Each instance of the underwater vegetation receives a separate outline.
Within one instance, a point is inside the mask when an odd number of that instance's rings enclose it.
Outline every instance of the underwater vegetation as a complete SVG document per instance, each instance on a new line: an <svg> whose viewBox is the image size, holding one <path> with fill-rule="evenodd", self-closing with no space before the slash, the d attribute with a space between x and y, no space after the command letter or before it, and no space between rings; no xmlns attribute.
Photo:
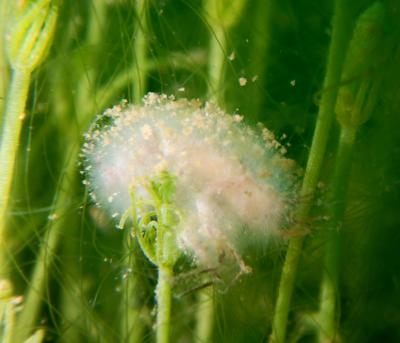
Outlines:
<svg viewBox="0 0 400 343"><path fill-rule="evenodd" d="M74 1L47 0L0 1L0 343L73 342L290 342L400 342L400 243L398 206L400 199L400 134L398 129L400 105L400 6L396 0L299 0L96 0Z"/></svg>

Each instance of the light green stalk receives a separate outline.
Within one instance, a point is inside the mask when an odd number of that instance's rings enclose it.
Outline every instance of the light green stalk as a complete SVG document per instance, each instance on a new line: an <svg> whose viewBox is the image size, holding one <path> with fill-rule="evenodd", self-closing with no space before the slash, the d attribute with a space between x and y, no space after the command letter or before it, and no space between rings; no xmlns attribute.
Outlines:
<svg viewBox="0 0 400 343"><path fill-rule="evenodd" d="M53 263L62 233L65 228L66 221L65 208L67 208L71 198L70 189L76 174L76 157L80 148L77 144L68 152L65 164L65 173L61 176L59 190L55 197L54 210L49 217L53 219L50 223L46 233L30 279L30 286L25 297L24 305L18 319L13 342L17 343L24 342L35 327L39 315L44 295L44 290L51 264Z"/></svg>
<svg viewBox="0 0 400 343"><path fill-rule="evenodd" d="M215 310L214 307L214 287L211 286L201 290L200 289L197 300L196 323L196 329L194 339L195 342L204 342L211 341L211 335L213 331L214 315Z"/></svg>
<svg viewBox="0 0 400 343"><path fill-rule="evenodd" d="M95 58L90 59L91 68L83 72L81 78L77 81L78 87L76 97L76 107L80 113L90 114L98 110L96 107L96 99L94 91L95 90L94 86L96 83L96 72L99 68L97 56L103 53L101 43L103 40L104 31L107 21L107 9L109 5L106 0L92 0L90 4L90 11L86 39L84 45L85 49L91 50L91 57L96 56Z"/></svg>
<svg viewBox="0 0 400 343"><path fill-rule="evenodd" d="M78 157L80 138L86 128L95 111L95 98L96 73L99 67L97 57L101 51L104 37L104 30L107 23L108 3L104 0L96 0L89 3L90 10L85 42L82 49L90 51L89 67L85 68L80 78L66 83L63 79L70 77L62 64L58 64L52 72L51 76L53 83L53 99L52 103L61 137L66 153L65 158L71 159L75 165L71 165L72 170L66 172L71 174L67 179L61 178L61 189L70 190L66 196L73 198L75 194L76 181L76 165ZM64 333L61 339L62 342L78 342L82 339L81 330L85 322L93 321L92 314L88 314L84 299L77 299L79 287L79 266L73 263L64 266L64 272L70 275L71 285L69 289L63 287L61 295L61 315L64 325L62 329ZM55 248L59 245L61 228L68 230L66 221L59 223L50 221L49 232L46 238L55 238ZM70 53L68 49L71 42L71 36L65 33L61 44L59 56L66 56ZM65 250L77 251L77 240L68 240L62 248ZM68 85L76 83L78 90L74 98L76 109L72 108L71 94ZM71 126L71 114L74 110L78 113L78 131L73 123ZM46 264L49 268L55 256L50 255L56 253L56 248L48 252ZM65 206L60 199L56 199L55 213L62 212ZM43 295L46 280L40 281L41 286L38 293ZM69 230L71 235L79 233L75 227ZM65 198L60 191L56 197ZM37 306L42 305L38 301Z"/></svg>
<svg viewBox="0 0 400 343"><path fill-rule="evenodd" d="M80 265L76 263L68 263L64 262L60 269L63 276L60 280L61 289L60 300L60 318L62 318L62 325L61 330L63 333L59 340L60 343L70 343L68 342L81 343L83 340L82 333L86 323L90 321L91 314L88 314L88 310L85 306L85 299L80 298L85 291L82 285L82 275L80 272ZM73 237L78 237L80 233L77 218L77 213L72 214L68 212L68 223L63 222L63 230L68 230L68 239L63 240L61 255L60 261L71 261L69 257L74 256L76 259L80 253L78 245ZM51 265L47 272L54 271ZM70 185L71 189L75 190L75 185ZM57 246L61 240L58 238ZM75 195L70 193L70 197Z"/></svg>
<svg viewBox="0 0 400 343"><path fill-rule="evenodd" d="M12 334L14 330L15 320L15 302L13 298L13 289L11 283L7 280L2 279L0 282L0 335L0 341L3 343L12 343Z"/></svg>
<svg viewBox="0 0 400 343"><path fill-rule="evenodd" d="M147 89L147 74L148 70L147 65L148 61L146 56L148 47L148 20L149 0L136 0L136 22L134 34L134 45L133 43L135 62L134 60L135 65L133 81L133 99L135 103L139 104L141 101Z"/></svg>
<svg viewBox="0 0 400 343"><path fill-rule="evenodd" d="M69 128L69 121L65 119L69 114L69 109L66 105L66 99L59 99L55 98L55 115L59 115L57 119L62 131L66 133L68 137L64 141L69 142L66 148L64 170L64 174L60 177L59 191L55 194L54 209L49 218L56 218L50 221L34 267L30 281L30 286L25 297L24 306L18 318L17 324L17 328L14 335L14 342L18 343L25 341L36 324L39 316L44 295L44 291L49 271L54 259L59 243L61 232L65 229L64 210L71 198L71 183L73 184L76 179L76 163L79 150L79 143L73 135L74 130ZM59 77L60 71L55 71L54 76L58 82L55 87L55 96L63 97L65 94L62 89ZM88 124L88 115L83 109L79 116L83 119L80 124L85 128ZM91 37L90 43L96 34L91 32L87 35ZM98 38L102 37L99 33ZM64 293L63 298L67 297ZM69 317L64 319L68 321Z"/></svg>
<svg viewBox="0 0 400 343"><path fill-rule="evenodd" d="M205 56L198 51L194 50L186 53L170 53L167 58L147 59L141 70L141 78L146 77L150 72L164 68L168 65L172 64L176 70L188 70L192 72L193 64L200 65L204 65L206 61ZM119 93L132 82L132 75L136 75L138 68L135 61L128 67L115 75L111 81L99 89L96 93L97 104L99 109L105 108L115 97ZM140 102L147 88L145 86L134 98L136 104ZM133 89L141 89L137 87Z"/></svg>
<svg viewBox="0 0 400 343"><path fill-rule="evenodd" d="M123 262L128 271L123 281L122 305L121 332L123 342L138 343L142 342L145 326L143 322L144 319L142 313L143 309L143 305L140 300L138 295L142 293L140 289L140 279L138 275L139 274L134 272L139 268L137 263L139 258L137 249L140 248L133 238L130 231L126 230L124 246L125 246L124 252L125 258Z"/></svg>
<svg viewBox="0 0 400 343"><path fill-rule="evenodd" d="M211 0L205 0L204 6L204 10L211 34L209 45L209 50L208 81L208 96L218 104L223 107L224 99L224 93L225 89L224 82L224 68L228 57L226 49L227 49L226 33L236 24L246 4L246 0L238 0L234 1L226 0L217 1Z"/></svg>
<svg viewBox="0 0 400 343"><path fill-rule="evenodd" d="M158 277L155 295L157 305L156 338L157 343L168 343L170 334L170 324L172 293L171 289L173 274L173 268L180 254L176 238L177 233L176 229L180 219L179 212L174 206L175 186L175 177L166 172L162 172L150 180L144 180L142 184L150 196L150 199L136 199L135 186L131 190L132 218L134 229L134 233L142 250L145 255L158 269ZM149 211L149 204L154 209Z"/></svg>
<svg viewBox="0 0 400 343"><path fill-rule="evenodd" d="M19 143L21 130L24 117L25 106L28 94L30 78L30 72L14 70L12 76L6 107L0 149L0 240L0 279L8 278L8 270L9 268L7 255L9 254L6 242L6 213L11 191L14 169Z"/></svg>
<svg viewBox="0 0 400 343"><path fill-rule="evenodd" d="M142 341L142 336L145 326L141 317L141 307L143 306L138 299L140 281L139 283L138 275L133 272L137 267L138 254L131 248L136 245L131 241L132 237L129 233L126 238L125 246L127 247L126 256L126 266L132 271L125 280L124 295L122 300L123 306L121 325L122 340L134 343L138 343ZM148 0L136 0L135 3L136 24L135 22L133 51L134 59L133 78L133 101L139 105L147 88L147 77L149 66L147 59L148 12L150 4ZM113 88L125 77L130 77L130 73L125 71L121 78L117 78L110 83ZM170 310L170 302L161 306L168 314ZM168 339L170 332L164 332L164 339ZM169 329L169 321L164 327ZM159 275L160 281L163 275ZM171 297L170 293L166 298ZM165 283L163 289L167 287Z"/></svg>
<svg viewBox="0 0 400 343"><path fill-rule="evenodd" d="M347 194L347 185L349 173L351 165L351 159L356 135L356 131L352 128L341 130L337 155L337 161L335 165L335 175L331 185L338 188L331 188L335 191L332 197L334 200L332 212L333 217L325 248L325 257L321 296L321 307L318 319L319 338L319 342L330 343L338 341L337 324L338 315L337 311L338 293L337 286L339 253L340 246L339 241L339 232L344 209L344 201Z"/></svg>
<svg viewBox="0 0 400 343"><path fill-rule="evenodd" d="M48 274L55 257L61 236L61 233L65 228L66 223L63 218L63 213L66 206L71 198L71 183L74 184L76 179L76 166L79 150L78 133L74 135L75 131L68 120L69 112L70 108L66 105L65 99L59 99L66 94L63 91L60 80L60 71L54 73L54 77L56 78L55 95L60 97L55 99L54 103L60 130L64 132L66 136L64 140L67 144L65 156L64 173L60 179L59 190L55 197L54 210L48 218L58 218L50 221L32 274L29 287L24 306L18 320L15 338L15 342L22 342L26 339L38 320ZM78 83L79 93L77 97L77 107L79 111L79 127L83 129L87 128L90 120L91 116L89 111L93 111L92 101L89 101L89 95L93 98L94 71L89 71ZM93 10L87 36L87 45L97 47L101 40L101 29L105 23L106 14L105 11L106 2L103 1L94 3L95 9ZM69 306L68 311L69 317L63 318L67 321L71 318L73 310ZM62 296L63 299L70 298L66 291ZM69 337L76 334L71 329L68 333Z"/></svg>
<svg viewBox="0 0 400 343"><path fill-rule="evenodd" d="M246 4L246 0L229 1L229 0L216 1L212 0L205 0L204 5L204 12L210 28L210 34L208 63L208 97L220 106L224 106L224 95L225 91L224 80L224 68L228 59L226 33L237 23ZM208 287L199 291L197 302L196 324L194 341L200 343L206 343L211 341L213 331L214 315L215 308L214 299L214 291L213 287Z"/></svg>
<svg viewBox="0 0 400 343"><path fill-rule="evenodd" d="M347 13L345 5L346 0L336 0L334 13L332 37L329 49L326 73L323 86L323 90L313 138L309 154L305 173L300 193L301 202L298 206L295 216L295 221L301 223L306 219L312 206L312 196L317 185L322 164L324 157L330 129L334 113L335 104L345 49L348 24ZM290 240L283 266L273 320L270 342L279 343L284 343L286 338L287 322L296 275L304 239L303 237L296 237Z"/></svg>
<svg viewBox="0 0 400 343"><path fill-rule="evenodd" d="M45 335L45 330L43 329L38 329L35 333L31 335L28 339L23 342L25 343L39 343L43 342Z"/></svg>
<svg viewBox="0 0 400 343"><path fill-rule="evenodd" d="M269 56L271 41L271 23L275 11L275 7L277 4L275 0L259 0L256 8L254 28L258 31L254 36L252 41L253 43L251 49L251 62L249 66L249 72L253 77L257 77L257 85L264 85L270 62ZM260 91L264 88L260 86L256 92L254 97L251 97L251 109L257 116L264 115L262 105L265 100L264 98L265 94Z"/></svg>
<svg viewBox="0 0 400 343"><path fill-rule="evenodd" d="M9 61L12 69L12 75L5 108L0 146L0 272L0 278L6 278L8 273L7 248L5 240L6 222L6 214L11 192L15 162L18 150L22 126L25 115L25 109L32 72L43 60L52 41L57 15L57 7L53 1L40 0L22 8L14 8L13 24L6 42Z"/></svg>
<svg viewBox="0 0 400 343"><path fill-rule="evenodd" d="M218 26L212 27L212 37L209 44L209 56L208 79L208 88L209 92L208 97L216 102L216 103L221 104L224 102L224 93L225 87L223 83L223 79L224 64L226 56L226 43L225 32L221 26L217 25Z"/></svg>
<svg viewBox="0 0 400 343"><path fill-rule="evenodd" d="M337 118L341 128L334 173L331 185L332 192L331 199L332 205L328 214L331 219L330 229L327 233L327 238L322 285L321 289L320 310L318 319L319 337L319 343L330 343L339 341L338 330L338 319L340 315L338 305L339 299L338 282L339 276L340 244L341 228L344 214L354 146L358 129L371 115L376 102L380 83L379 79L373 80L367 77L359 78L360 73L370 72L377 55L377 49L379 42L382 38L382 29L384 12L383 7L380 3L375 3L364 12L357 21L347 54L342 77L343 85L339 91L336 106Z"/></svg>
<svg viewBox="0 0 400 343"><path fill-rule="evenodd" d="M7 85L9 80L9 71L6 54L5 47L6 25L7 20L9 12L8 10L9 2L4 0L0 2L0 128L2 124L4 101L5 103Z"/></svg>
<svg viewBox="0 0 400 343"><path fill-rule="evenodd" d="M171 304L172 296L171 287L173 272L171 266L159 266L158 271L158 279L156 292L157 306L157 319L156 324L157 336L156 343L168 343L170 334L170 324Z"/></svg>

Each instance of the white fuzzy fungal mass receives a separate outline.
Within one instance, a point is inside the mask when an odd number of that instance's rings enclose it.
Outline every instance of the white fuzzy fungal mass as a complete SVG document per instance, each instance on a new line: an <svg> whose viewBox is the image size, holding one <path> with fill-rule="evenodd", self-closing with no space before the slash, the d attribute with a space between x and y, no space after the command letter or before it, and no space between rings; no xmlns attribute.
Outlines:
<svg viewBox="0 0 400 343"><path fill-rule="evenodd" d="M90 188L92 198L96 204L106 209L112 217L119 217L131 208L130 190L133 186L136 192L146 197L145 192L140 186L140 181L166 170L176 177L175 205L183 216L176 229L177 241L183 252L191 254L200 263L213 264L223 252L237 255L238 240L243 238L243 231L249 234L268 234L274 232L287 220L290 203L289 199L293 199L295 179L292 161L283 157L284 149L271 132L261 126L254 130L242 123L243 117L238 115L230 116L209 102L202 106L198 100L191 101L150 93L145 97L143 106L118 105L100 115L87 135L83 150L86 179L85 183Z"/></svg>

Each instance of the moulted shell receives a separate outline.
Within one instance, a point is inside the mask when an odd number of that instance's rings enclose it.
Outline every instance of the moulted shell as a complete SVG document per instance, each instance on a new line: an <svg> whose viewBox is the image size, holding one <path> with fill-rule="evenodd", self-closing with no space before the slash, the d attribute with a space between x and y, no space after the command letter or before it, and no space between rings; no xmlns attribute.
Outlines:
<svg viewBox="0 0 400 343"><path fill-rule="evenodd" d="M183 252L193 255L198 262L208 265L215 263L223 252L237 255L238 240L243 239L243 228L249 235L271 234L287 221L290 204L295 192L294 162L283 156L285 150L272 133L262 126L253 129L243 124L241 115L229 115L211 103L202 104L197 100L178 99L150 93L144 99L143 106L119 105L107 110L99 116L87 136L83 147L85 182L89 187L93 201L108 211L112 217L119 217L131 207L129 191L133 186L138 194L146 198L146 192L140 185L140 180L158 175L161 171L167 171L176 177L175 205L182 215L176 230L177 243Z"/></svg>

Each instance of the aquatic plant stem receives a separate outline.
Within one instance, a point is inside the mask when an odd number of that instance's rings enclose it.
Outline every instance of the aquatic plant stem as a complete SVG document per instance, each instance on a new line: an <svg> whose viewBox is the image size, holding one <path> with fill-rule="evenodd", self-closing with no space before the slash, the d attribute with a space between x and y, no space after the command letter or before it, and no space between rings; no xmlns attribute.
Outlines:
<svg viewBox="0 0 400 343"><path fill-rule="evenodd" d="M126 232L124 245L125 247L125 255L126 257L124 262L127 268L127 272L123 287L122 312L121 328L122 340L123 342L138 343L142 342L142 336L145 326L141 319L141 312L143 306L139 300L140 289L139 288L139 277L135 272L138 267L137 262L139 258L138 253L138 245L132 236L130 230L126 229Z"/></svg>
<svg viewBox="0 0 400 343"><path fill-rule="evenodd" d="M221 27L218 26L213 28L213 35L210 41L209 51L208 90L208 95L211 100L220 105L222 105L224 101L224 88L222 84L223 76L223 71L225 55L225 33ZM197 297L196 324L195 331L194 342L203 343L210 342L213 330L214 314L214 297L213 286L208 287L208 288L200 290Z"/></svg>
<svg viewBox="0 0 400 343"><path fill-rule="evenodd" d="M96 56L101 53L104 31L107 20L108 9L109 5L106 0L96 0L91 2L90 7L90 11L85 42L86 48L93 50L93 56ZM77 82L77 92L75 97L76 107L82 113L90 114L97 110L96 105L96 100L94 92L94 85L96 85L97 71L100 69L98 61L91 57L90 62L94 67L85 69L81 76Z"/></svg>
<svg viewBox="0 0 400 343"><path fill-rule="evenodd" d="M93 112L98 108L104 108L120 89L127 85L127 80L132 79L132 69L133 71L133 80L134 100L139 104L146 88L147 69L146 60L147 41L145 36L146 30L146 12L149 6L149 0L137 0L135 4L136 16L137 23L135 29L134 45L135 60L129 70L124 72L121 77L118 77L102 88L96 89L94 86L98 84L96 81L96 69L88 70L80 79L76 106L84 116ZM121 323L120 328L122 337L131 342L142 342L141 336L144 329L143 321L139 319L140 309L137 288L138 280L132 280L139 275L131 273L126 281L124 289L124 296L121 300L121 305L123 309L121 312ZM108 8L111 5L106 1L93 1L86 41L86 45L100 51L103 38L102 30L106 27ZM136 265L136 260L138 257L135 252L130 251L128 246L127 257L127 267L131 268ZM125 245L129 243L124 242Z"/></svg>
<svg viewBox="0 0 400 343"><path fill-rule="evenodd" d="M29 87L31 74L30 70L21 69L13 70L6 104L5 113L0 145L0 237L0 279L8 278L8 264L6 240L6 233L7 207L9 202L16 159L19 145L22 126L25 115L25 108Z"/></svg>
<svg viewBox="0 0 400 343"><path fill-rule="evenodd" d="M135 62L132 62L132 65L115 75L111 81L97 90L96 92L97 106L102 109L109 105L110 103L115 97L119 93L132 82L132 73L134 76L137 72L137 67ZM172 62L177 70L192 70L193 63L196 63L200 65L205 64L205 56L201 56L196 50L183 54L176 54L171 57L165 58L159 58L151 60L147 59L145 64L142 71L143 76L155 70L165 68L167 64ZM135 95L133 99L136 99Z"/></svg>
<svg viewBox="0 0 400 343"><path fill-rule="evenodd" d="M345 203L351 166L352 156L357 129L352 127L342 128L340 135L338 150L335 167L334 177L331 184L333 193L332 196L333 205L332 210L332 221L330 225L330 229L327 234L327 238L322 286L319 317L318 316L319 324L320 342L334 342L337 335L337 319L338 315L336 310L338 299L337 283L338 277L338 268L340 252L340 228L345 208Z"/></svg>
<svg viewBox="0 0 400 343"><path fill-rule="evenodd" d="M339 300L338 282L339 278L340 248L341 228L345 210L348 186L350 176L353 151L357 132L360 126L368 120L372 113L378 97L381 80L380 74L373 79L369 77L357 80L358 75L367 70L373 70L374 65L378 60L377 51L385 51L381 43L383 35L384 7L380 2L376 2L366 9L359 17L355 25L352 38L349 44L342 74L342 79L344 85L340 88L336 103L336 117L341 128L334 171L331 184L331 205L327 216L330 218L329 229L326 234L325 259L321 289L320 308L318 320L319 340L322 343L338 341L338 320L340 316L338 304ZM382 49L378 49L380 45Z"/></svg>
<svg viewBox="0 0 400 343"><path fill-rule="evenodd" d="M158 269L158 279L155 294L157 308L156 331L156 339L157 343L168 343L169 341L172 293L173 268L180 255L180 251L176 242L176 226L179 221L179 215L174 207L175 185L175 177L165 171L150 179L145 179L140 182L141 186L145 188L151 199L150 201L153 208L149 213L149 199L137 198L136 191L137 184L130 189L131 205L131 211L133 226L133 233L136 237L138 243L144 254ZM157 218L156 222L153 217Z"/></svg>
<svg viewBox="0 0 400 343"><path fill-rule="evenodd" d="M158 279L156 291L157 311L156 334L156 339L157 343L168 343L169 341L170 326L171 304L172 297L171 286L173 272L171 266L162 265L158 265Z"/></svg>
<svg viewBox="0 0 400 343"><path fill-rule="evenodd" d="M50 222L41 246L32 274L28 291L25 297L24 305L18 318L13 342L18 343L23 342L29 335L34 328L36 322L40 311L40 307L44 294L45 285L50 266L54 260L59 242L65 223L65 216L62 209L68 208L68 204L71 199L70 193L71 185L76 179L76 157L79 151L77 144L66 154L67 158L64 175L62 175L58 192L56 195L54 207L55 209L49 217L55 219Z"/></svg>
<svg viewBox="0 0 400 343"><path fill-rule="evenodd" d="M227 8L231 5L223 1L218 3L211 0L206 0L204 4L204 12L209 17L210 33L208 64L208 95L209 99L222 107L224 106L224 95L225 91L224 82L224 68L226 61L226 31L235 24L241 13L244 5L244 1L237 1L230 13L225 12L223 7ZM206 343L211 341L213 331L214 315L215 307L214 290L213 285L199 291L197 302L198 306L196 316L196 324L194 342Z"/></svg>
<svg viewBox="0 0 400 343"><path fill-rule="evenodd" d="M0 145L0 267L0 279L7 279L8 271L6 236L6 214L12 188L12 183L23 121L25 114L25 108L28 95L31 74L44 58L53 37L57 16L57 7L55 3L45 0L34 3L29 6L21 4L15 5L15 16L5 42L8 54L8 58L12 69L12 74L6 101Z"/></svg>
<svg viewBox="0 0 400 343"><path fill-rule="evenodd" d="M274 13L276 10L275 6L276 6L275 2L271 0L260 0L257 5L255 17L255 27L259 33L254 35L251 50L252 62L249 66L249 72L256 77L259 85L265 84L267 72L270 66L271 38L271 24ZM264 98L265 94L261 93L262 89L260 86L257 91L258 95L251 98L251 102L252 110L257 116L256 118L261 118L259 117L265 115L262 105L265 100Z"/></svg>
<svg viewBox="0 0 400 343"><path fill-rule="evenodd" d="M195 342L208 342L202 339L210 339L213 327L214 317L214 288L211 286L207 287L199 292L197 302L198 302L197 306L196 321L197 324L194 338Z"/></svg>
<svg viewBox="0 0 400 343"><path fill-rule="evenodd" d="M210 20L211 32L209 44L208 69L208 95L209 99L222 106L224 102L223 72L226 54L226 39L224 29L221 25L215 24L213 26L213 20ZM208 289L203 289L199 291L197 296L196 323L194 339L194 342L203 343L210 342L213 330L214 314L215 307L214 304L214 298L213 285ZM205 3L205 13L208 14L212 13L216 10L213 8L214 4L207 0Z"/></svg>
<svg viewBox="0 0 400 343"><path fill-rule="evenodd" d="M221 106L223 105L224 101L224 92L225 88L223 84L223 75L224 65L226 54L226 43L225 32L221 26L217 25L212 27L212 36L210 40L209 47L209 54L208 77L208 95L210 99L214 101Z"/></svg>
<svg viewBox="0 0 400 343"><path fill-rule="evenodd" d="M326 73L323 85L323 90L314 133L308 159L300 194L301 201L297 209L295 216L295 221L300 223L306 219L312 206L312 197L318 182L334 112L336 98L340 81L341 70L344 58L346 39L348 26L345 5L346 1L342 0L337 0L335 4L332 37L329 49ZM282 271L273 321L270 342L279 343L284 343L285 341L289 310L298 266L304 239L303 237L294 237L289 243Z"/></svg>
<svg viewBox="0 0 400 343"><path fill-rule="evenodd" d="M135 67L133 81L133 99L136 104L140 103L146 91L147 87L147 74L148 70L147 63L147 44L148 38L146 37L147 31L147 15L148 9L150 5L148 0L136 0L136 22L134 36L134 46Z"/></svg>
<svg viewBox="0 0 400 343"><path fill-rule="evenodd" d="M4 104L6 96L6 92L9 76L9 71L7 61L4 40L5 42L6 20L8 16L8 11L9 3L6 1L1 1L0 4L0 129L2 124L3 112Z"/></svg>
<svg viewBox="0 0 400 343"><path fill-rule="evenodd" d="M226 51L227 45L226 34L237 22L243 12L246 2L245 0L235 0L237 1L223 0L218 1L210 0L204 0L204 11L206 15L210 30L209 52L208 83L208 95L210 99L223 108L224 102L224 94L225 88L223 83L224 81L224 68L227 56Z"/></svg>
<svg viewBox="0 0 400 343"><path fill-rule="evenodd" d="M132 246L139 247L132 240L130 232L126 238L126 242L127 266L131 271L126 281L124 292L124 298L123 303L126 308L123 308L121 333L125 340L134 343L138 343L142 341L142 336L145 326L140 318L142 306L138 298L138 288L139 284L138 275L132 273L136 269L137 261L140 258L135 251L133 251ZM133 52L135 59L133 63L134 66L133 71L133 100L136 104L140 103L147 88L147 75L148 71L147 58L147 12L150 5L148 0L136 0L135 3L136 20L134 34ZM168 324L168 332L165 334L168 341L169 333L169 321ZM130 72L125 75L130 77ZM113 84L119 80L113 80Z"/></svg>

